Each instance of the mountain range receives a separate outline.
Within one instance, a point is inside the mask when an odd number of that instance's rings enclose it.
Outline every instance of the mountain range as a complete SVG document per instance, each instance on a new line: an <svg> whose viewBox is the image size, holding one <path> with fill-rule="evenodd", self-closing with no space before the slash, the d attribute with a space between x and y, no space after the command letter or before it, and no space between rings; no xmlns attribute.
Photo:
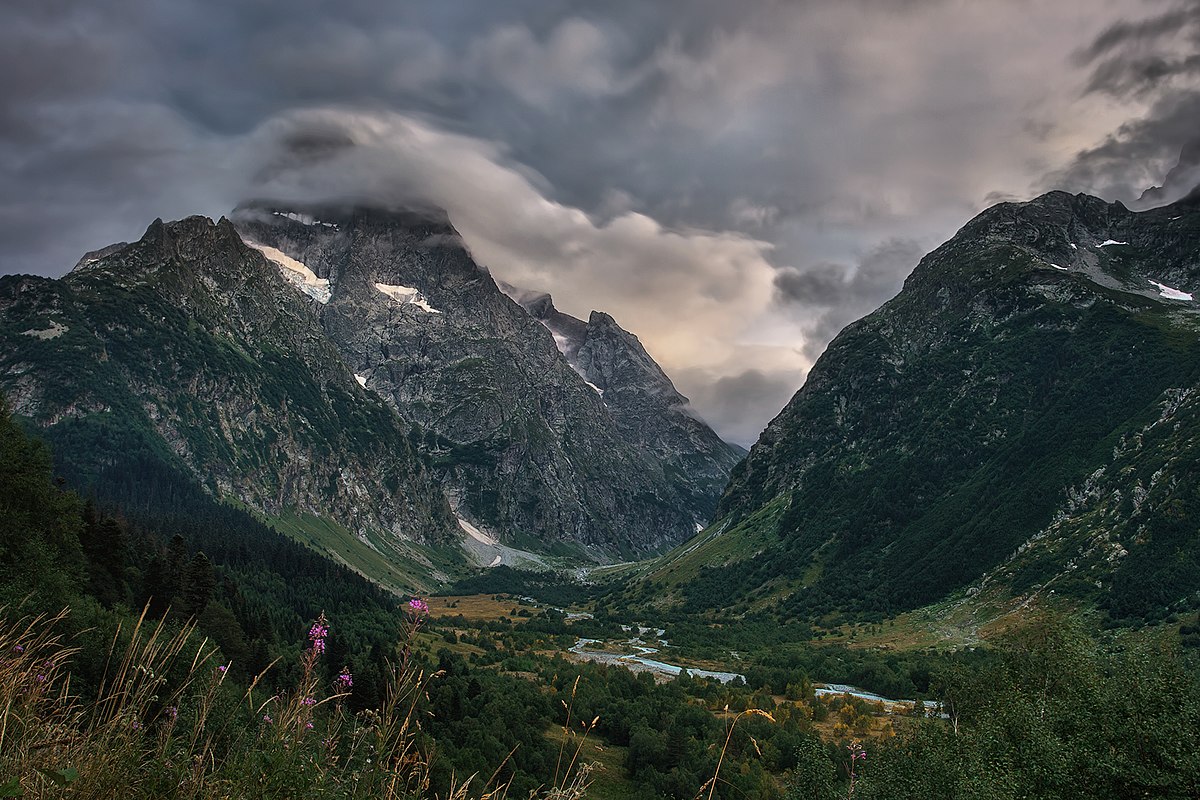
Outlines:
<svg viewBox="0 0 1200 800"><path fill-rule="evenodd" d="M172 223L154 222L140 240L90 253L62 280L10 275L0 280L0 387L17 417L37 427L72 460L60 467L81 489L99 491L132 463L153 462L184 472L220 499L239 504L367 574L372 561L418 563L424 576L442 580L467 563L540 563L557 554L583 563L644 555L690 537L710 516L729 470L741 455L688 412L685 401L637 341L606 315L593 315L581 347L565 354L548 326L508 296L470 256L443 213L348 208L296 209L256 205L239 208L232 221L193 217Z"/></svg>
<svg viewBox="0 0 1200 800"><path fill-rule="evenodd" d="M1053 192L1026 202L988 208L920 262L894 300L840 332L748 455L713 434L635 337L600 310L584 320L557 310L550 295L498 282L473 259L443 211L252 203L217 223L201 217L151 225L140 241L96 250L59 281L18 275L0 279L0 387L18 418L39 429L69 457L59 468L75 486L93 492L150 463L187 474L213 497L244 507L279 529L393 588L435 584L478 566L558 567L662 555L644 565L633 585L641 598L698 611L768 611L786 619L878 618L941 602L1058 595L1098 606L1116 621L1152 620L1200 604L1200 464L1200 203L1193 197L1140 213L1089 196Z"/></svg>

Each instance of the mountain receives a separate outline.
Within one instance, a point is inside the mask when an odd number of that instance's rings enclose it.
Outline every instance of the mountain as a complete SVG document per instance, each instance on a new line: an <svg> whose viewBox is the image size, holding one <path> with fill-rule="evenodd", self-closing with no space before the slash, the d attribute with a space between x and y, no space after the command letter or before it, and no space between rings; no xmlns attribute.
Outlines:
<svg viewBox="0 0 1200 800"><path fill-rule="evenodd" d="M705 423L689 412L689 402L647 352L635 335L621 328L609 314L593 310L586 322L558 310L549 294L523 290L501 282L497 285L551 332L556 345L572 368L602 397L624 438L652 452L662 453L669 469L686 485L705 522L712 516L719 495L711 490L716 486L723 487L732 469L747 452L722 440Z"/></svg>
<svg viewBox="0 0 1200 800"><path fill-rule="evenodd" d="M475 536L530 549L556 545L583 549L598 558L625 557L658 549L686 539L709 518L738 453L683 410L686 403L638 342L606 315L594 314L592 323L579 323L580 347L563 352L555 333L502 291L487 271L475 263L443 211L384 211L361 208L296 208L257 204L239 209L234 220L247 241L267 254L306 294L328 337L363 386L421 428L420 442L464 527Z"/></svg>
<svg viewBox="0 0 1200 800"><path fill-rule="evenodd" d="M195 217L168 224L156 220L136 244L114 246L86 257L60 281L19 275L0 278L0 386L16 415L45 430L47 438L73 459L60 467L81 488L99 488L151 463L192 476L213 495L252 507L267 517L321 516L340 525L339 536L385 548L395 561L422 557L401 543L430 545L453 541L455 525L440 488L409 441L409 426L375 394L363 390L323 332L307 300L282 278L275 264L244 244L232 224ZM341 541L333 552L355 547L356 541Z"/></svg>
<svg viewBox="0 0 1200 800"><path fill-rule="evenodd" d="M42 430L62 455L59 468L72 484L99 495L160 471L189 476L212 496L249 509L282 531L394 589L424 586L460 573L470 559L482 564L544 564L550 556L599 561L653 552L686 539L709 518L739 453L686 411L686 402L633 336L599 313L583 329L587 379L559 348L546 326L500 290L487 271L476 265L442 211L386 211L358 208L292 210L246 207L232 221L197 217L151 225L141 240L88 253L62 280L10 275L0 281L0 388L19 419Z"/></svg>
<svg viewBox="0 0 1200 800"><path fill-rule="evenodd" d="M813 367L805 384L735 470L710 529L656 564L645 593L668 588L692 608L755 607L810 618L833 612L871 617L918 607L949 596L1057 594L1097 603L1117 619L1152 619L1200 603L1200 491L1200 302L1200 209L1193 200L1139 213L1092 197L1053 192L1026 203L1006 203L987 209L919 263L896 298L840 333Z"/></svg>
<svg viewBox="0 0 1200 800"><path fill-rule="evenodd" d="M1162 186L1153 186L1145 190L1136 202L1136 207L1142 208L1165 203L1191 194L1200 188L1200 137L1188 141L1182 148L1178 161L1169 171L1164 178Z"/></svg>

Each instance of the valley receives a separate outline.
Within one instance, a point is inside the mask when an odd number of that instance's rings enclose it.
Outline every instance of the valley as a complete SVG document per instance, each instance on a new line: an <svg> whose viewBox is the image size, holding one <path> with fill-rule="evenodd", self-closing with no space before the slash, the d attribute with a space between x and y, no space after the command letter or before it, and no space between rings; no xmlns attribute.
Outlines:
<svg viewBox="0 0 1200 800"><path fill-rule="evenodd" d="M465 251L442 211L246 204L228 220L155 221L139 241L98 250L64 278L0 277L0 385L8 402L2 450L8 551L0 601L37 617L0 620L0 649L41 648L81 692L107 691L107 641L124 640L148 672L172 673L193 739L173 738L174 717L148 694L95 723L108 732L36 768L98 773L120 719L160 738L138 744L152 773L197 756L226 788L284 774L245 762L260 747L295 766L308 790L348 792L349 775L415 782L436 797L486 797L497 792L643 798L820 796L933 796L927 786L1042 786L1052 762L1049 797L1076 797L1117 780L1102 765L1120 751L1120 780L1186 795L1196 748L1122 750L1114 743L1137 737L1195 738L1199 691L1193 673L1200 644L1200 504L1192 478L1200 452L1200 308L1194 307L1200 220L1194 201L1136 214L1088 196L1059 193L987 210L921 261L896 299L843 330L749 453L724 442L699 418L637 338L600 310L583 320L558 311L549 295L499 283ZM140 626L153 624L193 666L158 661ZM226 703L235 729L202 737L211 703ZM373 763L355 749L370 736L393 756ZM48 737L58 711L30 711ZM320 726L336 760L304 737Z"/></svg>

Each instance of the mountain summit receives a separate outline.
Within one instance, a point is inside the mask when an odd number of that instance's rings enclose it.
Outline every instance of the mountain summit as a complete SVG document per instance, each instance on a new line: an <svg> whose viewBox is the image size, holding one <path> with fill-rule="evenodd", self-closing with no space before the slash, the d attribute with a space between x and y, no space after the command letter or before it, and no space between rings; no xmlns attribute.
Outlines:
<svg viewBox="0 0 1200 800"><path fill-rule="evenodd" d="M1200 501L1194 479L1200 464L1200 209L1188 201L1138 214L1093 197L1054 192L1025 203L1006 203L988 209L920 262L897 297L839 334L814 366L805 384L739 465L719 505L718 524L688 548L696 577L682 587L692 604L727 605L769 597L781 613L807 616L829 612L887 613L920 606L957 592L971 594L994 589L1017 595L1052 592L1096 599L1117 617L1145 617L1195 602L1200 575Z"/></svg>
<svg viewBox="0 0 1200 800"><path fill-rule="evenodd" d="M245 506L367 574L415 562L427 577L443 575L462 559L460 544L481 564L542 562L547 555L601 561L651 552L684 540L709 518L738 452L682 410L686 402L636 340L605 315L593 314L574 362L561 351L548 327L501 291L486 270L475 264L443 212L345 208L299 209L254 205L217 222L201 217L151 225L139 241L90 252L63 280L10 276L0 279L0 387L18 416L42 428L73 460L62 468L81 487L110 485L153 464L191 476L213 495Z"/></svg>
<svg viewBox="0 0 1200 800"><path fill-rule="evenodd" d="M510 542L575 543L606 557L642 553L681 541L709 518L738 452L682 410L686 402L637 341L604 314L555 328L505 294L487 271L476 264L443 213L386 212L360 208L284 208L260 205L240 209L234 220L246 240L272 258L308 294L328 336L364 386L420 427L422 444L463 523Z"/></svg>

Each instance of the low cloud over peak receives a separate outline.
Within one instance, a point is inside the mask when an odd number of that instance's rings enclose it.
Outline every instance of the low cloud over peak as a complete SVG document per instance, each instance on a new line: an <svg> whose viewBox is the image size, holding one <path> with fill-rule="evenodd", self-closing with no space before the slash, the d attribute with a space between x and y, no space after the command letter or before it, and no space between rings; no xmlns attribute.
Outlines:
<svg viewBox="0 0 1200 800"><path fill-rule="evenodd" d="M1046 188L1065 188L1133 202L1151 185L1162 185L1200 120L1200 20L1194 2L1121 0L1007 4L855 1L840 3L609 2L401 4L363 0L340 6L225 0L116 0L102 8L82 0L10 8L0 35L0 69L13 78L0 91L0 270L62 274L87 250L136 236L153 217L218 216L248 198L435 204L446 208L473 254L503 279L552 292L561 308L578 316L602 308L639 335L700 411L732 440L747 443L798 387L809 365L839 328L892 296L917 260L995 197L1026 198ZM1194 173L1184 164L1151 203L1181 190Z"/></svg>

